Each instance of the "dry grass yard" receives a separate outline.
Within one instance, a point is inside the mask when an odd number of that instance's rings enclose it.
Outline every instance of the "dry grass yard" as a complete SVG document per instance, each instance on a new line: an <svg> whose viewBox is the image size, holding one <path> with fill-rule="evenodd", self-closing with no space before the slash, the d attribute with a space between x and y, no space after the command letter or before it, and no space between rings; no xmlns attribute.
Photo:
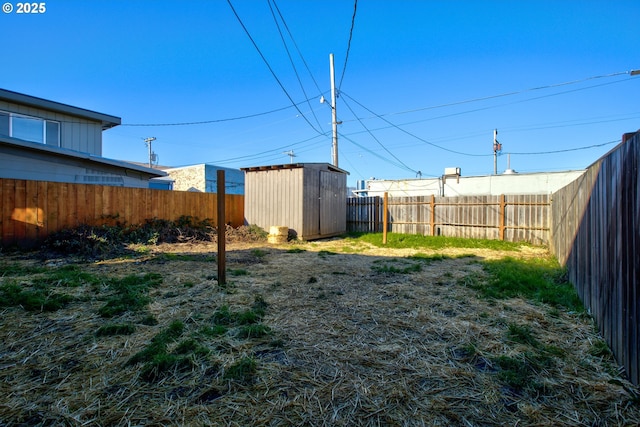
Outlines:
<svg viewBox="0 0 640 427"><path fill-rule="evenodd" d="M133 247L130 255L82 263L71 258L43 258L30 254L0 252L0 426L186 426L625 426L640 425L638 390L626 381L587 314L558 304L549 304L526 297L492 297L487 290L494 273L484 262L509 260L514 264L550 258L545 248L523 246L510 250L462 248L428 249L382 249L357 239L334 239L316 242L274 245L263 242L228 242L226 286L217 284L215 243L183 243Z"/></svg>

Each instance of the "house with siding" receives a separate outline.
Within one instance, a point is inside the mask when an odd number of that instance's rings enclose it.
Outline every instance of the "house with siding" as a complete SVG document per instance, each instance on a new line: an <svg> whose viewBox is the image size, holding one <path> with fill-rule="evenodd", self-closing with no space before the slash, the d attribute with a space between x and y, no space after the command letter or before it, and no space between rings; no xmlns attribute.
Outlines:
<svg viewBox="0 0 640 427"><path fill-rule="evenodd" d="M150 178L166 176L165 172L122 161L102 157L102 132L121 124L121 118L7 90L0 88L0 178L5 178L118 186L148 188Z"/></svg>
<svg viewBox="0 0 640 427"><path fill-rule="evenodd" d="M225 194L244 195L244 189L245 175L242 170L222 167L211 164L197 164L182 167L172 168L162 168L168 174L168 178L173 180L172 189L180 191L204 192L217 193L217 171L222 169L225 173ZM154 184L167 180L167 178L159 178L153 180Z"/></svg>

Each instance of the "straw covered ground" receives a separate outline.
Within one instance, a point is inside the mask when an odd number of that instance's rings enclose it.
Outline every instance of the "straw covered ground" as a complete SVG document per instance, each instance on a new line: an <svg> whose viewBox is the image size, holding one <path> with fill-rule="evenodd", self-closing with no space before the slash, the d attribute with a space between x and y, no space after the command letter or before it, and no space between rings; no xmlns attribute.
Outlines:
<svg viewBox="0 0 640 427"><path fill-rule="evenodd" d="M230 242L227 246L227 285L216 282L216 246L212 243L167 244L133 248L133 255L89 262L75 262L71 259L43 259L33 255L0 253L5 294L11 285L26 290L47 288L47 302L64 293L60 307L43 308L5 305L0 311L0 422L2 426L33 425L105 426L148 425L293 426L607 426L640 424L639 396L617 367L588 315L517 298L493 299L480 296L473 285L490 278L481 261L502 258L528 259L549 256L544 248L523 247L507 253L484 249L447 249L436 252L404 249L382 249L350 239L332 239L318 242L272 245L265 242ZM71 284L61 277L55 283L38 280L58 271L68 271L79 280Z"/></svg>

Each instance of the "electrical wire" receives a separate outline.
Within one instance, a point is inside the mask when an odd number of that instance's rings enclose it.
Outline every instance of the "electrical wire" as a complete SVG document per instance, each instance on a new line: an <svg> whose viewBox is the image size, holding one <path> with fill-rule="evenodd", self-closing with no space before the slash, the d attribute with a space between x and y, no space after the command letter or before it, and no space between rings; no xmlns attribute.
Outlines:
<svg viewBox="0 0 640 427"><path fill-rule="evenodd" d="M341 76L338 87L339 91L341 88L345 73L349 56L355 21L357 9L357 0L354 0L354 7L351 24L348 41L344 64Z"/></svg>
<svg viewBox="0 0 640 427"><path fill-rule="evenodd" d="M284 37L283 35L272 5L272 1L275 5L275 0L267 0L273 19L279 34L288 58L290 63L292 67L297 80L304 95L307 100L309 107L316 122L320 130L322 127L314 111L311 106L310 102L299 74L292 57ZM284 23L284 19L280 13L280 17Z"/></svg>
<svg viewBox="0 0 640 427"><path fill-rule="evenodd" d="M590 77L573 81L543 86L484 97L475 98L459 101L397 112L386 113L360 119L380 118L392 115L399 115L440 108L477 102L487 100L515 95L547 88L559 87L591 80L627 74L631 74L631 71L625 71ZM242 116L227 118L198 121L166 123L124 123L119 126L140 127L183 126L208 124L253 118L278 112L310 102L315 97L311 97L292 105L268 111ZM512 104L501 104L499 105L486 107L445 115L403 123L398 126L403 126L418 123L470 113ZM585 87L576 90L560 92L546 96L555 96L582 90L628 81L633 79L625 79L610 83ZM520 103L543 98L541 97L536 97L525 100L516 101ZM319 93L323 93L312 75L313 80ZM70 121L58 120L59 122L72 123L84 123L77 121ZM381 130L390 128L394 126L372 129L375 130ZM308 71L309 69L304 58L302 58ZM344 120L345 123L353 120Z"/></svg>
<svg viewBox="0 0 640 427"><path fill-rule="evenodd" d="M516 95L529 92L552 88L575 84L597 79L607 78L627 74L631 75L634 70L630 70L589 77L571 81L535 87L517 91L508 92L500 94L483 97L475 98L432 106L383 114L382 116L397 115L406 114L421 111L446 107L470 103L488 100L498 98ZM595 85L583 89L587 89L600 86L601 85ZM569 92L561 92L558 94L567 93ZM620 81L626 81L630 79Z"/></svg>
<svg viewBox="0 0 640 427"><path fill-rule="evenodd" d="M422 142L426 144L448 152L460 155L475 157L483 157L490 156L493 154L478 154L466 153L453 150L446 148L431 142L412 133L393 123L369 109L347 94L342 91L342 94L369 112L390 125L392 127Z"/></svg>
<svg viewBox="0 0 640 427"><path fill-rule="evenodd" d="M290 30L275 1L276 0L272 0L274 6L292 42L305 67L315 86L317 90L321 95L323 91L320 88L308 65L297 44Z"/></svg>
<svg viewBox="0 0 640 427"><path fill-rule="evenodd" d="M407 165L403 162L394 154L386 147L380 141L364 124L357 116L348 103L343 99L343 103L351 112L358 120L362 126L375 141L390 155L401 165L406 169L414 173L419 173Z"/></svg>
<svg viewBox="0 0 640 427"><path fill-rule="evenodd" d="M619 138L618 140L614 140L603 143L567 149L549 151L539 152L510 152L506 154L521 155L543 155L560 153L576 151L584 150L594 148L600 147L620 142Z"/></svg>
<svg viewBox="0 0 640 427"><path fill-rule="evenodd" d="M276 81L285 94L289 100L299 113L314 131L321 135L324 133L317 129L315 127L309 120L302 112L292 98L280 80L277 76L267 60L259 48L257 44L251 35L238 14L232 4L230 0L226 0L229 5L236 18L247 35L258 53Z"/></svg>
<svg viewBox="0 0 640 427"><path fill-rule="evenodd" d="M401 164L395 162L386 157L379 154L365 146L346 136L342 135L342 139L345 139L361 149L380 159L385 162L390 164L400 169L408 170ZM412 173L416 171L410 170Z"/></svg>
<svg viewBox="0 0 640 427"><path fill-rule="evenodd" d="M325 135L316 135L307 139L293 143L256 153L249 155L241 156L225 159L214 161L217 163L229 163L241 161L246 161L259 158L266 155L268 156L272 156L276 154L281 155L281 151L302 144L314 141L316 139L322 137L327 137L326 133Z"/></svg>
<svg viewBox="0 0 640 427"><path fill-rule="evenodd" d="M149 123L145 124L133 123L124 123L119 126L136 127L149 127L180 126L184 126L199 125L233 121L257 117L266 115L286 110L291 108L294 106L287 106L280 108L260 113L258 113L242 116L228 118L207 120L203 121L182 122L164 123ZM301 104L305 101L298 103Z"/></svg>

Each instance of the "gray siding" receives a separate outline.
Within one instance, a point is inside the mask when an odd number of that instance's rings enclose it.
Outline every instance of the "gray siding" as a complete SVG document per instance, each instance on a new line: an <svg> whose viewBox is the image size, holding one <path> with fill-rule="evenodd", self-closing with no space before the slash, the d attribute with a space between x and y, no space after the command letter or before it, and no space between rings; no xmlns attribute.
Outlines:
<svg viewBox="0 0 640 427"><path fill-rule="evenodd" d="M102 124L97 121L92 121L77 117L12 103L4 101L0 101L0 111L4 111L26 115L60 122L60 131L61 147L80 152L101 156L102 154Z"/></svg>
<svg viewBox="0 0 640 427"><path fill-rule="evenodd" d="M287 169L285 170L270 170L247 173L245 177L245 217L248 224L255 224L268 231L271 226L286 226L302 235L302 173L303 169Z"/></svg>
<svg viewBox="0 0 640 427"><path fill-rule="evenodd" d="M80 159L72 159L46 155L46 153L34 152L27 154L16 149L0 144L0 170L3 178L58 182L120 186L140 188L149 188L149 176L129 169L128 174L123 174L122 168L113 166L103 165Z"/></svg>

